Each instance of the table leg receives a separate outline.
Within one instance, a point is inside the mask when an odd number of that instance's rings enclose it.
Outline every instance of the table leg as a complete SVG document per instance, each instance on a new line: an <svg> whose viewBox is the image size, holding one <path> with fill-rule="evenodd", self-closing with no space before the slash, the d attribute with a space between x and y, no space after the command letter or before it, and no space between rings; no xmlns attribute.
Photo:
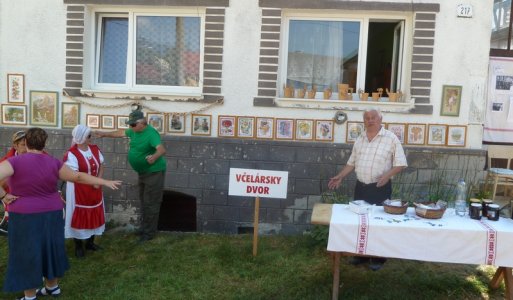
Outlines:
<svg viewBox="0 0 513 300"><path fill-rule="evenodd" d="M338 300L339 289L340 271L340 256L341 256L340 252L334 252L333 260L333 279L332 296L332 300Z"/></svg>
<svg viewBox="0 0 513 300"><path fill-rule="evenodd" d="M504 267L501 267L497 268L496 272L493 277L489 284L490 288L495 289L499 288L500 284L502 281L504 277Z"/></svg>
<svg viewBox="0 0 513 300"><path fill-rule="evenodd" d="M513 295L512 291L513 287L513 279L512 268L504 267L503 274L504 274L505 286L505 298L509 300L513 300Z"/></svg>

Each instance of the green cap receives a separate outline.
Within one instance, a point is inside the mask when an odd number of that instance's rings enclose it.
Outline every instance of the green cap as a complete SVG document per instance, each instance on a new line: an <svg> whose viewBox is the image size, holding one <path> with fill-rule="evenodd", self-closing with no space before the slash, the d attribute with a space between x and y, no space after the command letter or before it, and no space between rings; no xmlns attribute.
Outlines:
<svg viewBox="0 0 513 300"><path fill-rule="evenodd" d="M129 118L126 122L126 124L131 125L136 124L138 120L144 119L144 115L142 111L138 110L137 110L130 112Z"/></svg>

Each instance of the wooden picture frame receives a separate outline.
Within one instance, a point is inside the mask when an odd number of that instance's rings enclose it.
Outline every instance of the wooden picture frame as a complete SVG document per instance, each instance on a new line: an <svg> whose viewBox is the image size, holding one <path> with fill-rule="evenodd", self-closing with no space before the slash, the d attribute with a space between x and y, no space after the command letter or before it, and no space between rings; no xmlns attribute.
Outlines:
<svg viewBox="0 0 513 300"><path fill-rule="evenodd" d="M237 131L236 133L237 137L242 138L254 138L255 136L255 117L252 117L241 116L237 117Z"/></svg>
<svg viewBox="0 0 513 300"><path fill-rule="evenodd" d="M465 147L466 145L466 140L467 126L463 125L448 125L447 128L447 146L456 147Z"/></svg>
<svg viewBox="0 0 513 300"><path fill-rule="evenodd" d="M163 134L165 131L165 117L164 113L154 112L148 112L146 116L148 124L155 128L159 133Z"/></svg>
<svg viewBox="0 0 513 300"><path fill-rule="evenodd" d="M293 140L294 138L294 119L290 119L276 118L275 137L275 139L280 140Z"/></svg>
<svg viewBox="0 0 513 300"><path fill-rule="evenodd" d="M313 140L314 138L314 120L310 119L296 119L295 129L296 128L295 134L296 140Z"/></svg>
<svg viewBox="0 0 513 300"><path fill-rule="evenodd" d="M395 134L401 143L401 144L405 144L406 138L406 124L402 123L387 123L387 129Z"/></svg>
<svg viewBox="0 0 513 300"><path fill-rule="evenodd" d="M25 80L23 74L7 74L7 103L25 103Z"/></svg>
<svg viewBox="0 0 513 300"><path fill-rule="evenodd" d="M417 124L413 123L415 124L407 124L406 144L411 145L424 145L426 141L426 128L427 128L426 124Z"/></svg>
<svg viewBox="0 0 513 300"><path fill-rule="evenodd" d="M433 124L429 124L428 126L427 143L429 145L444 146L446 143L447 129L447 125Z"/></svg>
<svg viewBox="0 0 513 300"><path fill-rule="evenodd" d="M96 114L87 114L86 117L86 126L87 126L94 129L99 129L100 127L100 115Z"/></svg>
<svg viewBox="0 0 513 300"><path fill-rule="evenodd" d="M129 119L129 116L123 115L121 116L117 116L116 119L117 129L128 129L129 127L130 126L126 123Z"/></svg>
<svg viewBox="0 0 513 300"><path fill-rule="evenodd" d="M1 107L2 115L2 124L9 125L26 125L27 123L27 107L28 106L24 105L4 104L3 103Z"/></svg>
<svg viewBox="0 0 513 300"><path fill-rule="evenodd" d="M273 139L274 137L274 131L275 119L271 117L257 117L256 120L256 138L259 139Z"/></svg>
<svg viewBox="0 0 513 300"><path fill-rule="evenodd" d="M221 115L219 116L218 117L218 136L221 137L225 137L232 138L236 136L236 116L231 116Z"/></svg>
<svg viewBox="0 0 513 300"><path fill-rule="evenodd" d="M192 114L191 125L191 135L210 136L211 134L211 120L212 116L211 115L201 114Z"/></svg>
<svg viewBox="0 0 513 300"><path fill-rule="evenodd" d="M30 124L33 125L51 127L58 127L58 92L46 91L30 91Z"/></svg>
<svg viewBox="0 0 513 300"><path fill-rule="evenodd" d="M354 143L361 134L363 134L364 130L364 122L348 121L345 123L347 124L346 129L346 142L349 143Z"/></svg>
<svg viewBox="0 0 513 300"><path fill-rule="evenodd" d="M318 141L333 141L334 137L334 120L315 120L315 140Z"/></svg>
<svg viewBox="0 0 513 300"><path fill-rule="evenodd" d="M104 129L115 129L116 124L115 121L115 116L113 115L101 115L101 128Z"/></svg>
<svg viewBox="0 0 513 300"><path fill-rule="evenodd" d="M185 114L179 113L170 113L169 115L168 113L167 128L167 132L170 133L185 133L186 122L185 118Z"/></svg>
<svg viewBox="0 0 513 300"><path fill-rule="evenodd" d="M443 85L441 108L440 115L443 116L459 116L459 113L461 105L461 100L462 86Z"/></svg>
<svg viewBox="0 0 513 300"><path fill-rule="evenodd" d="M80 122L80 103L63 103L65 102L61 103L61 127L64 128L73 128L79 124Z"/></svg>

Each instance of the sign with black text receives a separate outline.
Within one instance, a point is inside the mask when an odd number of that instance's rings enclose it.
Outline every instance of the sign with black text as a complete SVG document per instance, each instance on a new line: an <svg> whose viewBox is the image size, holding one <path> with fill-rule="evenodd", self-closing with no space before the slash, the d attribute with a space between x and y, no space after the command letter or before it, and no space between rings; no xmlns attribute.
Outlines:
<svg viewBox="0 0 513 300"><path fill-rule="evenodd" d="M272 198L287 198L288 172L279 171L248 169L231 168L229 178L229 195L242 196L246 196Z"/></svg>

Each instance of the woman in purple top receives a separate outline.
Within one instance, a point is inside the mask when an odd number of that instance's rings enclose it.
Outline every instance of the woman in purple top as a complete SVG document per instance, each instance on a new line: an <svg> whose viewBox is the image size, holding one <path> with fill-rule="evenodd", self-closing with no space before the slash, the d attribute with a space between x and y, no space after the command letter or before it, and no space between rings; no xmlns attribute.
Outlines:
<svg viewBox="0 0 513 300"><path fill-rule="evenodd" d="M8 193L0 186L0 199L10 207L9 233L8 238L9 253L7 271L3 288L5 292L24 291L24 296L18 299L38 299L35 297L47 295L57 296L61 293L58 283L58 278L62 277L69 266L65 250L64 235L63 203L57 190L58 180L69 181L94 185L103 185L112 189L117 189L121 182L107 180L71 170L59 160L43 153L47 137L47 133L41 128L30 128L26 134L26 143L28 152L24 155L10 158L0 164L0 180L8 177L8 184L12 190ZM45 277L45 285L40 289L36 289L41 283L41 277Z"/></svg>

